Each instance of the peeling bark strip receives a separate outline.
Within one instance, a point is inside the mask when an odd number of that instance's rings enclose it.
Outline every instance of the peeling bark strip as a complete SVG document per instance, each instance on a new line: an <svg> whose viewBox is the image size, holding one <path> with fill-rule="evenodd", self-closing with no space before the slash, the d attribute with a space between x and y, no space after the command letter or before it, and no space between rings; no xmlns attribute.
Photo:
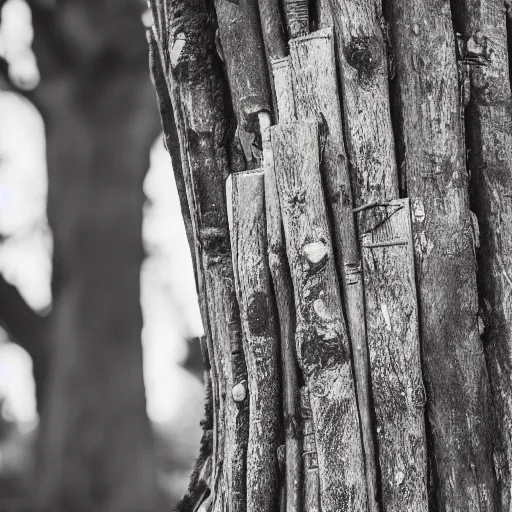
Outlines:
<svg viewBox="0 0 512 512"><path fill-rule="evenodd" d="M354 220L350 179L342 132L342 121L337 88L336 67L332 29L328 28L290 42L290 56L292 64L293 87L298 119L316 118L322 121L321 128L325 133L325 145L323 149L321 169L334 238L337 266L340 273L354 365L358 407L361 423L370 511L377 511L376 495L377 491L375 457L370 410L369 369L365 325L363 288L360 257Z"/></svg>
<svg viewBox="0 0 512 512"><path fill-rule="evenodd" d="M477 322L476 264L469 210L455 50L450 4L447 0L390 0L390 20L395 49L404 161L412 210L417 276L419 284L423 366L427 389L429 419L433 443L433 461L437 474L436 491L439 510L473 512L494 511L495 488L489 435L490 421L488 378Z"/></svg>
<svg viewBox="0 0 512 512"><path fill-rule="evenodd" d="M424 418L425 400L421 366L413 250L409 204L408 198L390 202L386 208L379 207L381 218L370 231L361 235L368 344L370 355L372 388L374 399L380 468L381 472L383 510L387 512L428 512L427 479L427 460Z"/></svg>
<svg viewBox="0 0 512 512"><path fill-rule="evenodd" d="M217 14L223 57L227 70L232 98L239 124L245 131L254 132L258 127L257 113L263 110L270 111L270 94L268 84L268 72L264 52L262 36L260 28L257 0L215 0L215 6Z"/></svg>
<svg viewBox="0 0 512 512"><path fill-rule="evenodd" d="M316 122L302 121L271 128L277 182L281 201L287 251L294 285L297 320L296 342L298 358L311 394L311 403L317 447L321 493L321 507L323 512L346 511L364 512L368 509L362 450L350 357L350 350L345 327L319 170L318 130Z"/></svg>
<svg viewBox="0 0 512 512"><path fill-rule="evenodd" d="M373 0L330 0L336 31L338 63L340 67L347 147L352 173L354 199L356 207L378 200L398 198L398 177L395 158L395 146L390 114L386 52L384 40L380 24L382 16L380 2Z"/></svg>
<svg viewBox="0 0 512 512"><path fill-rule="evenodd" d="M274 163L270 135L270 116L263 114L260 120L260 130L262 137L265 193L266 221L269 265L273 283L279 317L281 350L283 402L283 411L285 435L286 512L299 512L301 501L301 467L302 463L300 449L298 413L299 409L298 398L298 370L294 346L295 332L295 312L293 300L293 287L287 258L279 199L274 168Z"/></svg>
<svg viewBox="0 0 512 512"><path fill-rule="evenodd" d="M225 116L224 94L221 70L216 54L214 13L206 0L176 0L169 6L168 49L171 64L169 75L172 102L179 134L183 166L188 199L192 213L201 271L197 273L204 278L201 295L207 304L207 321L211 334L210 353L213 357L217 372L216 435L214 439L214 472L212 485L213 510L218 510L225 503L232 510L243 510L245 506L245 486L244 447L248 422L246 400L235 403L228 391L240 381L247 380L244 360L240 355L240 321L234 285L224 186L224 177L229 173L227 139L229 121ZM221 476L226 481L222 488L233 491L223 499L220 481ZM228 463L222 465L223 455Z"/></svg>
<svg viewBox="0 0 512 512"><path fill-rule="evenodd" d="M512 267L512 102L509 75L506 20L502 2L497 0L457 0L455 16L459 28L463 33L465 48L462 58L473 63L470 67L470 102L466 109L466 127L468 150L468 164L472 178L473 208L479 220L481 246L478 256L478 280L482 315L485 325L483 336L493 395L495 429L493 430L495 446L494 459L502 511L508 511L512 505L512 484L511 480L512 452L512 307L510 300Z"/></svg>
<svg viewBox="0 0 512 512"><path fill-rule="evenodd" d="M277 320L274 309L267 255L263 171L232 174L233 218L232 245L237 267L237 282L242 321L244 348L247 363L250 410L249 439L247 458L247 511L273 512L277 510L279 501L277 449L279 444L281 403L279 379Z"/></svg>
<svg viewBox="0 0 512 512"><path fill-rule="evenodd" d="M304 512L320 512L320 493L319 478L318 461L315 437L315 432L312 417L309 389L306 387L301 388L301 413L302 421L303 443L304 473Z"/></svg>

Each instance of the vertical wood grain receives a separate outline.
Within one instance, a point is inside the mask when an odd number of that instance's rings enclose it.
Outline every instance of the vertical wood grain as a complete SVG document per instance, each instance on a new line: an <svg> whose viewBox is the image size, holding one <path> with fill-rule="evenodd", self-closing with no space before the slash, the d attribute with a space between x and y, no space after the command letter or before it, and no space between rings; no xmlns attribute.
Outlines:
<svg viewBox="0 0 512 512"><path fill-rule="evenodd" d="M428 512L427 481L427 457L424 418L425 396L421 367L417 300L409 203L408 199L393 200L386 207L377 207L380 215L373 215L376 224L361 235L368 344L369 348L382 488L382 506L384 512Z"/></svg>
<svg viewBox="0 0 512 512"><path fill-rule="evenodd" d="M247 366L249 401L249 438L247 452L247 510L274 512L278 507L279 499L277 452L281 427L280 415L281 405L278 356L279 352L278 324L271 284L267 253L264 194L264 176L262 170L232 174L232 205L233 209L232 230L232 249L236 265L238 294L241 313L244 349Z"/></svg>
<svg viewBox="0 0 512 512"><path fill-rule="evenodd" d="M336 261L341 280L355 375L358 406L362 432L370 511L374 512L378 510L376 501L377 483L375 456L370 408L369 369L365 325L363 285L361 270L361 262L354 218L349 168L344 146L342 121L337 86L333 33L332 28L327 28L290 42L290 55L292 71L293 89L295 93L296 112L298 119L316 118L321 121L321 129L325 134L321 166L325 195L332 227Z"/></svg>
<svg viewBox="0 0 512 512"><path fill-rule="evenodd" d="M296 341L298 359L311 395L311 406L317 446L321 494L321 509L325 511L367 511L367 497L363 454L350 356L350 349L343 315L325 203L321 183L319 164L318 130L316 121L303 121L272 127L271 131L276 174L284 224L286 245L294 287L297 318Z"/></svg>

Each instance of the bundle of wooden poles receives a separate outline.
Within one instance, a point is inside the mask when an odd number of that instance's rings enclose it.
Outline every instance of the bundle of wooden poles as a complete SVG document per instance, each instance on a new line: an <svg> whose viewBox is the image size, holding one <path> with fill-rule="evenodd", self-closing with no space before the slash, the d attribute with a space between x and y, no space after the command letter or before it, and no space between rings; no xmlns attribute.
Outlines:
<svg viewBox="0 0 512 512"><path fill-rule="evenodd" d="M207 398L201 452L180 511L270 512L275 511L498 512L511 511L512 415L512 334L510 329L512 277L512 114L505 5L494 0L384 0L284 0L150 0L154 23L148 32L152 73L192 254L205 331L203 350Z"/></svg>

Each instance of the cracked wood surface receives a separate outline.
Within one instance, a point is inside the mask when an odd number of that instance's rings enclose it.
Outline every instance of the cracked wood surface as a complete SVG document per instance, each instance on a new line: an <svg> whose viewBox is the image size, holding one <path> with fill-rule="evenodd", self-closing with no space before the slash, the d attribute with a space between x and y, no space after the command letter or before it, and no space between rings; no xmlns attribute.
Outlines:
<svg viewBox="0 0 512 512"><path fill-rule="evenodd" d="M299 405L298 367L296 358L294 342L295 336L295 312L293 298L293 289L286 251L280 205L275 174L270 132L270 118L267 114L260 121L263 151L266 221L269 265L279 318L282 374L283 411L285 442L285 502L286 512L299 512L301 502L301 480L300 471L302 464L300 449ZM282 93L276 88L278 96Z"/></svg>
<svg viewBox="0 0 512 512"><path fill-rule="evenodd" d="M346 131L345 135L352 174L353 195L356 207L379 200L398 198L398 176L395 155L395 143L391 121L387 66L386 45L381 28L382 16L381 3L377 0L329 0L336 29L337 55L340 74L344 115Z"/></svg>
<svg viewBox="0 0 512 512"><path fill-rule="evenodd" d="M228 155L230 150L228 136L231 120L225 117L227 109L224 103L224 84L215 44L215 17L211 6L204 0L181 0L170 3L167 34L169 62L168 79L181 148L182 164L196 242L201 295L206 305L204 323L210 334L209 351L212 364L215 368L215 419L213 475L211 485L214 511L229 505L231 510L243 510L245 505L245 451L248 423L247 399L236 404L228 391L241 381L247 380L245 362L241 356L240 321L235 289L226 207L224 179L230 173ZM233 492L226 493L226 488Z"/></svg>

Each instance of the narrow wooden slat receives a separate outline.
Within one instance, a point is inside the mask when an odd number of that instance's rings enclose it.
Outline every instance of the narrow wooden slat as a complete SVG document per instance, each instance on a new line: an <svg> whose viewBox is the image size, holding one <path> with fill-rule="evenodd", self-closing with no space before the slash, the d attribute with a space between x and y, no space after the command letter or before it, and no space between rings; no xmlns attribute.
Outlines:
<svg viewBox="0 0 512 512"><path fill-rule="evenodd" d="M374 228L361 236L365 293L366 319L376 420L376 426L381 476L383 510L387 512L428 512L427 481L427 458L424 419L425 395L421 370L417 301L414 270L414 262L409 203L408 199L393 200L385 207L377 207L381 215Z"/></svg>
<svg viewBox="0 0 512 512"><path fill-rule="evenodd" d="M435 491L438 509L471 512L494 512L496 491L492 459L490 401L488 375L478 323L478 305L474 237L469 209L468 182L465 160L463 124L450 2L446 0L389 0L391 32L393 39L398 94L400 143L404 150L401 165L407 176L407 188L413 214L413 224L416 272L418 278L423 364L427 395L428 419L430 424L433 467L436 479Z"/></svg>
<svg viewBox="0 0 512 512"><path fill-rule="evenodd" d="M294 119L295 113L295 105L292 86L290 63L289 57L285 57L285 58L273 61L272 64L272 70L277 100L278 117L280 122L285 122Z"/></svg>
<svg viewBox="0 0 512 512"><path fill-rule="evenodd" d="M311 404L317 447L321 493L321 507L323 511L346 511L367 512L367 498L363 454L350 358L350 349L345 326L319 169L318 127L315 121L302 121L276 126L271 129L276 174L284 224L286 245L294 287L297 322L296 336L297 354L311 397Z"/></svg>
<svg viewBox="0 0 512 512"><path fill-rule="evenodd" d="M277 510L279 501L277 452L279 440L281 403L278 361L279 345L277 316L275 309L268 265L267 252L264 194L264 176L262 170L232 174L232 202L233 208L232 231L232 250L236 266L238 294L241 312L244 348L247 364L250 417L249 426L249 440L247 452L247 510L270 512Z"/></svg>
<svg viewBox="0 0 512 512"><path fill-rule="evenodd" d="M471 172L473 197L472 208L477 215L480 232L480 249L478 253L478 284L484 329L483 338L493 397L492 403L495 421L493 430L494 452L494 462L502 510L510 510L512 506L512 310L510 304L510 292L512 269L512 101L509 72L509 51L507 47L506 15L502 0L457 0L453 3L455 20L464 40L461 58L469 62L469 103L466 108L466 135L468 166Z"/></svg>
<svg viewBox="0 0 512 512"><path fill-rule="evenodd" d="M279 199L275 174L270 132L270 116L265 113L260 115L260 130L262 138L265 189L266 220L269 264L273 282L279 316L281 349L283 400L283 409L285 433L286 512L299 512L301 500L301 477L300 472L301 464L299 423L298 418L299 407L298 400L298 368L296 358L294 342L295 336L295 311L293 301L293 289L286 252Z"/></svg>
<svg viewBox="0 0 512 512"><path fill-rule="evenodd" d="M338 95L333 35L332 28L327 28L290 42L290 55L292 67L293 87L295 94L296 111L298 119L317 118L322 120L325 137L321 169L326 195L326 200L332 224L337 266L340 273L355 373L358 407L360 417L365 460L370 511L374 512L378 511L376 502L377 482L370 405L368 354L366 340L364 310L363 285L361 271L361 263L352 205L352 195L348 163L345 152L342 128L342 120Z"/></svg>

